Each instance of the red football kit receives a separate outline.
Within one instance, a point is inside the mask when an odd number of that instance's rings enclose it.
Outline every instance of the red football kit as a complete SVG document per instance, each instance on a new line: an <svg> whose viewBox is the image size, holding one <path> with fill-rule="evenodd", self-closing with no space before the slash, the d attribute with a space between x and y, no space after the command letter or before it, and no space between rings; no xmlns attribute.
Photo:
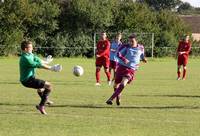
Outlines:
<svg viewBox="0 0 200 136"><path fill-rule="evenodd" d="M190 42L180 41L178 47L177 51L178 55L178 63L177 61L178 65L181 65L186 66L186 65L188 62L189 53L191 49L191 45ZM180 52L186 52L184 53L180 54Z"/></svg>
<svg viewBox="0 0 200 136"><path fill-rule="evenodd" d="M97 44L96 54L100 56L101 57L97 57L96 60L96 66L100 66L98 67L104 66L105 68L109 68L110 61L109 57L110 59L110 44L109 40L105 39L107 40L100 40Z"/></svg>

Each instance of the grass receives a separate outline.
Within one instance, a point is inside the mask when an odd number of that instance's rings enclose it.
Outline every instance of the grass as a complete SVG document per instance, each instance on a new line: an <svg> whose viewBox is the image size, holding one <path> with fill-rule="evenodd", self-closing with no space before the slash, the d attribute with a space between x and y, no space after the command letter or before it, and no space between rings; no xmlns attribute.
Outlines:
<svg viewBox="0 0 200 136"><path fill-rule="evenodd" d="M58 73L42 70L37 70L37 77L50 81L54 85L54 90L50 97L56 103L52 106L46 108L48 115L44 116L40 114L36 111L35 106L39 101L38 97L35 90L23 87L19 82L18 58L0 58L0 121L0 136L20 136L24 135L33 136L117 136L199 136L200 130L200 86L199 82L200 76L199 68L200 66L199 59L189 59L187 81L176 81L176 59L159 59L151 60L146 64L142 64L136 75L136 80L126 87L123 92L122 101L122 105L119 107L115 105L111 106L106 105L105 101L113 92L112 88L107 85L105 76L102 69L101 77L103 86L99 87L94 86L95 82L95 67L93 59L67 58L55 59L54 64L59 63L63 65L63 71ZM74 77L72 74L72 67L75 65L82 65L85 71L83 77Z"/></svg>

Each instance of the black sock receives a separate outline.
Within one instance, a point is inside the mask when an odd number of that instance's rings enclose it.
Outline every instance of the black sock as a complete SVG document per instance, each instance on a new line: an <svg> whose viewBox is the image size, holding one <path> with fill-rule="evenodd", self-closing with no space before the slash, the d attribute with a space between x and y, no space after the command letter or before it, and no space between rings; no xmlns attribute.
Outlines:
<svg viewBox="0 0 200 136"><path fill-rule="evenodd" d="M49 93L50 95L50 90L46 89L45 89L41 98L40 104L38 105L43 106L44 106L47 100Z"/></svg>
<svg viewBox="0 0 200 136"><path fill-rule="evenodd" d="M37 91L37 92L41 99L42 99L43 93L42 91Z"/></svg>

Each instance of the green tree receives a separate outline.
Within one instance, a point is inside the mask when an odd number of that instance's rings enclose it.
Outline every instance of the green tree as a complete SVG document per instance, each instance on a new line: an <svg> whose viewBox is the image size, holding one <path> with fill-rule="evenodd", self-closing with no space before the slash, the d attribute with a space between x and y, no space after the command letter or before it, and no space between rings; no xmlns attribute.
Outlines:
<svg viewBox="0 0 200 136"><path fill-rule="evenodd" d="M194 9L193 8L190 4L191 3L185 2L183 3L181 3L177 10L177 12L182 13L186 11L190 11Z"/></svg>
<svg viewBox="0 0 200 136"><path fill-rule="evenodd" d="M155 32L159 29L156 22L156 14L153 12L146 6L142 4L139 4L131 2L124 2L126 3L121 3L120 8L119 6L120 12L116 18L116 22L114 24L116 31L119 30L123 31L136 32Z"/></svg>
<svg viewBox="0 0 200 136"><path fill-rule="evenodd" d="M57 21L56 17L58 16L60 12L58 4L54 1L48 0L44 1L24 0L7 0L7 1L0 5L0 14L2 15L0 18L0 33L1 31L0 40L0 44L6 46L6 48L10 48L11 49L17 46L18 47L22 40L25 39L31 39L41 46L42 46L46 43L47 37L53 35L53 33L58 27ZM12 54L12 50L8 50L4 55Z"/></svg>
<svg viewBox="0 0 200 136"><path fill-rule="evenodd" d="M171 10L175 9L179 4L180 6L181 0L136 0L139 2L145 3L154 9L159 11L160 10L165 10L163 9Z"/></svg>
<svg viewBox="0 0 200 136"><path fill-rule="evenodd" d="M189 29L180 18L180 17L176 15L176 14L169 11L163 10L162 11L157 13L157 22L159 23L159 27L161 31L156 35L155 46L158 47L171 47L176 48L178 43L179 37L182 34L188 33L190 31ZM162 50L159 52L158 50L157 55L160 56L164 55L162 56L168 55L160 52L162 52Z"/></svg>
<svg viewBox="0 0 200 136"><path fill-rule="evenodd" d="M69 1L63 4L63 11L60 17L61 25L64 28L68 31L74 32L77 33L81 32L88 33L92 33L96 31L100 31L104 29L105 29L113 24L113 20L114 16L113 13L113 9L116 5L119 2L115 0L107 0L103 1L95 0L76 0L74 1Z"/></svg>
<svg viewBox="0 0 200 136"><path fill-rule="evenodd" d="M143 3L134 2L131 0L102 0L104 1L96 0L64 0L60 1L54 0L46 0L42 1L32 0L8 0L3 3L0 3L0 44L6 46L0 46L0 55L18 54L19 45L23 39L30 39L35 42L38 49L37 52L43 55L51 54L57 56L91 56L91 50L94 32L106 31L111 32L125 32L129 33L133 32L140 33L146 32L146 33L155 33L155 47L171 46L175 46L179 34L189 31L177 15L170 11L172 9L178 5L179 0L156 1L150 0L149 1L143 0L137 0ZM146 44L144 38L138 38L142 43ZM152 7L157 10L152 10L148 5ZM143 4L144 1L148 4ZM168 10L161 10L166 9Z"/></svg>

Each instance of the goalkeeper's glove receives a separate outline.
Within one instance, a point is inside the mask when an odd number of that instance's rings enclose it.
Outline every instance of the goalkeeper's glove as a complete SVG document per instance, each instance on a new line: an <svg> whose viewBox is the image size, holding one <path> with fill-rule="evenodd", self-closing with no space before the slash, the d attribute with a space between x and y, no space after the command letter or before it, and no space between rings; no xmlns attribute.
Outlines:
<svg viewBox="0 0 200 136"><path fill-rule="evenodd" d="M53 60L53 59L52 55L48 55L44 60L44 63L47 64L51 63Z"/></svg>
<svg viewBox="0 0 200 136"><path fill-rule="evenodd" d="M60 72L62 69L62 65L58 64L51 66L50 70L56 72Z"/></svg>

